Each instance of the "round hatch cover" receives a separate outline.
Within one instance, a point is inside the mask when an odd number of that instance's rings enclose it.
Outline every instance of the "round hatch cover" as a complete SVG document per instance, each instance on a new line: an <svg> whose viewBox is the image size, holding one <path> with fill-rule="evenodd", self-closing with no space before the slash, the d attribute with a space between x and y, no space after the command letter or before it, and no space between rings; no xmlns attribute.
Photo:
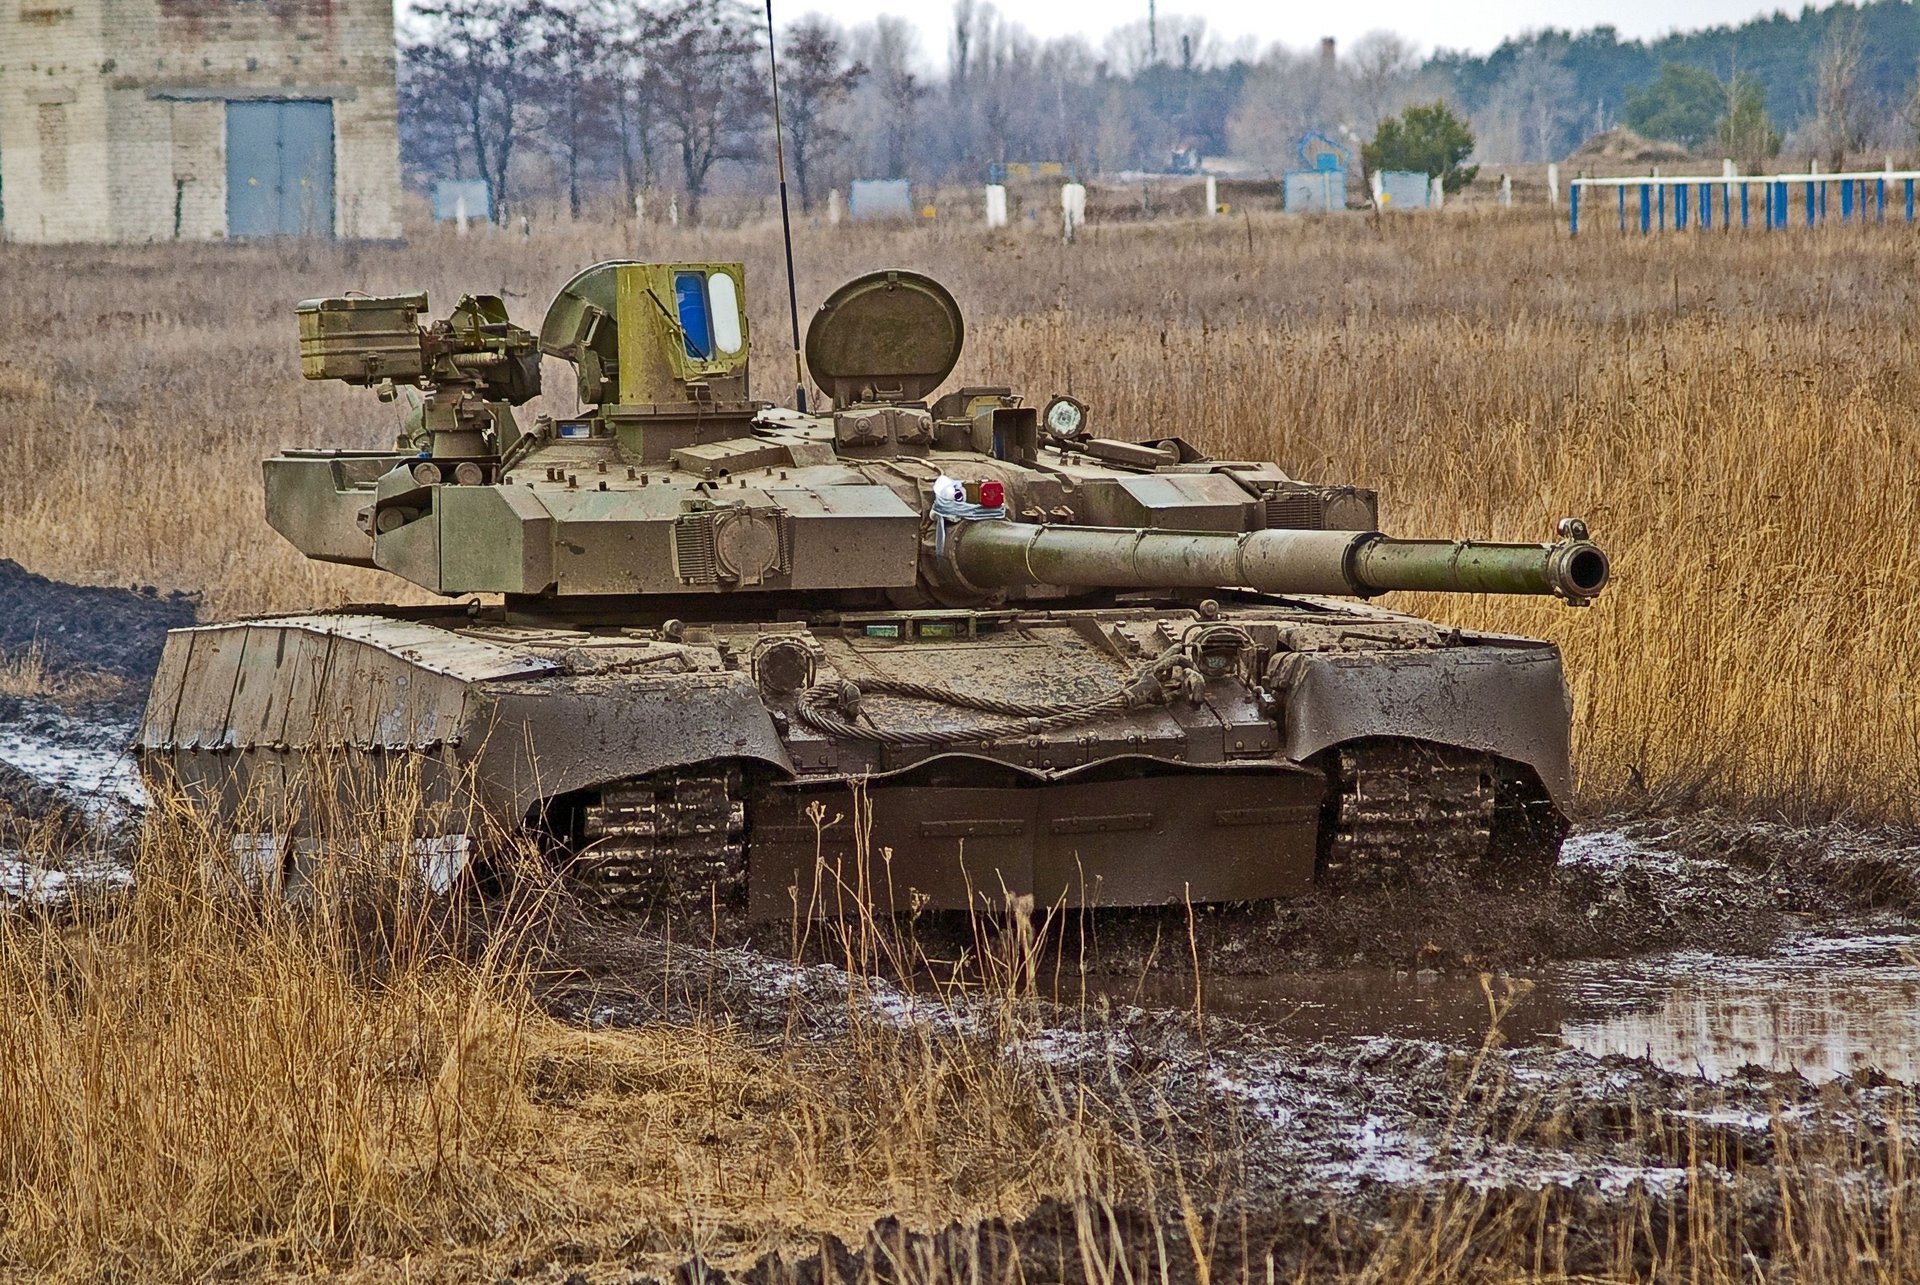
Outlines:
<svg viewBox="0 0 1920 1285"><path fill-rule="evenodd" d="M888 270L863 275L837 289L815 314L807 333L804 354L813 377L838 408L867 401L918 401L940 385L958 362L964 338L964 325L957 302L943 286L925 275L905 270Z"/></svg>

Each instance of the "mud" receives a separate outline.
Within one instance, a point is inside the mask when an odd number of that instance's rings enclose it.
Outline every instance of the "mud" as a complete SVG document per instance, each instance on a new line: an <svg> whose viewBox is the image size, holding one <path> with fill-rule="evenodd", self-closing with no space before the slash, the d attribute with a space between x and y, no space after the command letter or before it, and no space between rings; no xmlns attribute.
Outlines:
<svg viewBox="0 0 1920 1285"><path fill-rule="evenodd" d="M0 904L61 904L82 889L121 887L127 882L123 854L145 798L128 749L167 630L194 623L198 600L179 593L68 585L29 572L12 561L0 559L0 659L37 649L51 688L42 696L0 694ZM37 855L31 863L21 854L30 848Z"/></svg>
<svg viewBox="0 0 1920 1285"><path fill-rule="evenodd" d="M150 586L122 589L70 585L32 573L10 560L0 559L0 656L16 655L38 645L49 668L57 675L98 674L120 679L105 703L137 716L168 629L193 624L198 610L198 598L178 592L163 594ZM17 713L0 707L0 726L5 726Z"/></svg>
<svg viewBox="0 0 1920 1285"><path fill-rule="evenodd" d="M718 1019L757 1039L838 1043L858 1024L897 1025L951 1040L983 1040L1138 1130L1135 1140L1209 1198L1200 1215L1204 1253L1218 1279L1261 1278L1270 1259L1279 1279L1318 1275L1367 1256L1435 1201L1470 1200L1485 1220L1544 1212L1595 1229L1591 1245L1571 1239L1567 1267L1600 1276L1614 1265L1603 1229L1628 1206L1655 1226L1680 1217L1701 1181L1719 1183L1752 1222L1742 1232L1763 1264L1778 1204L1773 1166L1785 1147L1810 1152L1816 1136L1856 1148L1910 1111L1920 1033L1920 931L1885 917L1808 927L1761 956L1697 952L1548 966L1533 977L1347 970L1198 977L1199 997L1150 977L1125 997L1092 989L1065 1002L1027 997L1012 1022L976 993L940 993L853 976L828 964L788 965L751 950L622 937L610 926L579 925L560 953L574 962L597 961L548 995L554 1009L593 1026ZM790 1281L893 1279L900 1263L969 1268L955 1279L1113 1280L1088 1264L1127 1256L1138 1279L1196 1280L1191 1211L1155 1206L1134 1192L1041 1209L1023 1221L915 1232L884 1223L861 1245L824 1241L817 1250L743 1264L691 1263L631 1279ZM1868 1163L1848 1173L1870 1201L1887 1176ZM528 1279L564 1276L550 1264L526 1263Z"/></svg>

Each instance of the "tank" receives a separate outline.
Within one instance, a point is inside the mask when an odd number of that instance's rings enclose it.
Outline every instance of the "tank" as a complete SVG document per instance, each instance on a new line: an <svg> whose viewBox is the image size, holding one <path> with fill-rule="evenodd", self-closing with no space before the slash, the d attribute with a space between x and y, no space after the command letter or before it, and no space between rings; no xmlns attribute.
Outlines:
<svg viewBox="0 0 1920 1285"><path fill-rule="evenodd" d="M810 322L804 356L825 403L812 413L751 398L744 270L737 264L607 262L562 287L536 335L511 323L499 299L474 295L431 324L426 295L312 299L296 309L303 375L373 388L404 420L393 450L291 449L265 462L266 520L309 558L378 569L449 601L242 620L171 633L135 746L145 773L240 826L233 842L265 871L296 879L325 849L320 802L408 777L422 867L441 882L488 855L482 835L526 831L592 895L621 904L718 899L762 917L817 914L855 899L889 908L963 909L1018 895L1072 907L1232 902L1427 878L1542 869L1556 858L1571 798L1570 703L1557 648L1545 642L1455 629L1368 603L1392 591L1537 594L1582 607L1605 589L1609 562L1573 518L1537 545L1386 537L1372 490L1298 480L1270 461L1212 459L1179 436L1104 427L1095 406L988 385L943 390L964 343L962 310L939 283L908 270L872 272L833 292ZM522 421L516 410L540 394L543 355L572 367L580 413Z"/></svg>

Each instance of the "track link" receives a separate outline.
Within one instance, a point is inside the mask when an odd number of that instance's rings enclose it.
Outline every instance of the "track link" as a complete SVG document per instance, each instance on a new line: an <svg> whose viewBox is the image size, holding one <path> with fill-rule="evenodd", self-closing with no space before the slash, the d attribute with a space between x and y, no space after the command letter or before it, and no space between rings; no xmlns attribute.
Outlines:
<svg viewBox="0 0 1920 1285"><path fill-rule="evenodd" d="M745 810L738 770L666 772L609 786L583 810L582 847L569 868L576 882L602 907L627 911L662 904L699 908L716 898L724 905L741 904L746 892Z"/></svg>
<svg viewBox="0 0 1920 1285"><path fill-rule="evenodd" d="M1379 740L1352 743L1333 750L1328 765L1330 783L1318 881L1328 888L1347 889L1416 885L1477 872L1492 851L1498 793L1494 760L1487 754L1415 741Z"/></svg>

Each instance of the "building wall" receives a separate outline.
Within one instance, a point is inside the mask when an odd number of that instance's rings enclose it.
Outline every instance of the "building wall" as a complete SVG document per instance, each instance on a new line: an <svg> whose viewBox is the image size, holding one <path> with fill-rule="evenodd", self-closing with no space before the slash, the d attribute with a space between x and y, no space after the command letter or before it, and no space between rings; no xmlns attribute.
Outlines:
<svg viewBox="0 0 1920 1285"><path fill-rule="evenodd" d="M226 102L230 100L323 99L333 103L336 235L359 238L398 237L399 182L392 0L0 0L0 197L5 201L4 235L22 241L142 241L221 238L227 234Z"/></svg>

